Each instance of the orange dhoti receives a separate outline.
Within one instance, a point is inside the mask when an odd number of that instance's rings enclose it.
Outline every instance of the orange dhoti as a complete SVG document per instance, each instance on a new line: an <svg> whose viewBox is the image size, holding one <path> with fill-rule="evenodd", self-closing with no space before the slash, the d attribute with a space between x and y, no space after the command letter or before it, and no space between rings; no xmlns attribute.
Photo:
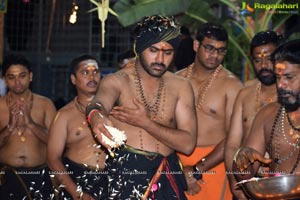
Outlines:
<svg viewBox="0 0 300 200"><path fill-rule="evenodd" d="M224 162L222 162L222 163L211 169L208 172L203 174L203 180L205 184L198 183L201 188L201 190L198 194L194 195L189 195L186 193L187 198L190 200L232 200L232 196L229 185L226 175L226 172ZM182 154L177 153L182 162L183 166L194 166L200 159L204 157L211 152L214 148L214 147L210 146L208 147L196 147L194 151L190 156L186 156Z"/></svg>

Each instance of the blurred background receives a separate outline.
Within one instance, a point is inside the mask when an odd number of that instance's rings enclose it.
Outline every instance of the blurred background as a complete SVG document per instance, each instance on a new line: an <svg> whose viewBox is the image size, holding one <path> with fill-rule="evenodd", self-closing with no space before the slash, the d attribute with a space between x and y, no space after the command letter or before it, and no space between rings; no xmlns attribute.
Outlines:
<svg viewBox="0 0 300 200"><path fill-rule="evenodd" d="M100 61L102 74L104 76L117 70L120 54L132 48L133 41L130 34L134 24L144 16L154 14L173 15L185 28L183 34L187 32L192 39L200 24L209 21L220 23L227 29L230 37L229 50L223 65L235 73L243 82L252 79L253 75L249 54L249 43L255 33L265 30L275 30L282 34L288 40L300 38L300 6L297 1L271 0L246 0L242 1L236 0L129 0L0 0L0 66L5 55L14 52L24 54L32 63L34 67L34 78L31 88L35 92L48 97L55 101L69 102L73 97L69 85L69 63L74 57L85 53L93 55ZM104 44L102 40L101 23L98 13L108 14L102 19L105 24ZM176 59L171 70L175 71L182 67ZM185 58L189 56L179 56Z"/></svg>

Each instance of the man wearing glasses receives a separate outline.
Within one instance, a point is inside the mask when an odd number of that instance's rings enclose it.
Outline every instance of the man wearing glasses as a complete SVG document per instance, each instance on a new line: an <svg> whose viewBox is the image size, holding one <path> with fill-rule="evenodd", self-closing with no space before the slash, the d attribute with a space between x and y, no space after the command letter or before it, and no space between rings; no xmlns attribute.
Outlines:
<svg viewBox="0 0 300 200"><path fill-rule="evenodd" d="M196 53L194 63L180 71L177 74L190 80L194 91L197 115L198 127L197 147L189 157L179 154L184 166L184 170L188 184L188 188L187 193L188 199L231 199L232 197L227 182L224 164L224 142L229 129L230 119L234 102L238 92L243 86L240 80L229 71L222 66L222 62L227 52L228 35L226 31L222 26L212 23L205 23L199 29L195 39L193 48Z"/></svg>

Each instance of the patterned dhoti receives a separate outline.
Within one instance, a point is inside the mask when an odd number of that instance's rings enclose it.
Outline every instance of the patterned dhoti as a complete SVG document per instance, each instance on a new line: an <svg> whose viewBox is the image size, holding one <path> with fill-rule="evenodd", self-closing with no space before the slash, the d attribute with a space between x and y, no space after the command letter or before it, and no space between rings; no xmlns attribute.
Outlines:
<svg viewBox="0 0 300 200"><path fill-rule="evenodd" d="M109 172L109 195L108 199L133 200L144 200L149 199L154 200L186 200L184 192L186 188L186 183L178 157L175 153L165 157L157 153L150 152L139 150L129 146L126 146L115 152L115 158L109 158L107 162L107 169Z"/></svg>

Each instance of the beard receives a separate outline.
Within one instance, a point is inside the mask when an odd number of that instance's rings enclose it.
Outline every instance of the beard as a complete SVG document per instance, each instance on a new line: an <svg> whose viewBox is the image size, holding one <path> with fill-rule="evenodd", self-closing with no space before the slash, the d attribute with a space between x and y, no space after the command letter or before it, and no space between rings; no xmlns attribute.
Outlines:
<svg viewBox="0 0 300 200"><path fill-rule="evenodd" d="M159 78L159 77L163 77L161 76L166 72L168 67L163 63L151 63L149 64L147 63L142 55L140 55L140 62L145 71L151 76ZM160 66L164 68L164 70L162 71L158 71L160 72L156 73L157 71L155 70L151 70L152 66Z"/></svg>
<svg viewBox="0 0 300 200"><path fill-rule="evenodd" d="M276 78L275 74L273 70L262 68L264 69L258 70L260 71L255 71L255 73L259 81L264 85L269 86L276 83ZM264 72L267 72L271 74L269 75L263 75Z"/></svg>
<svg viewBox="0 0 300 200"><path fill-rule="evenodd" d="M297 110L300 106L300 91L296 92L295 92L288 90L279 89L277 90L278 94L278 102L287 109L287 111L291 112ZM286 93L287 94L291 95L289 97L285 97ZM294 100L290 100L291 97L294 97Z"/></svg>

